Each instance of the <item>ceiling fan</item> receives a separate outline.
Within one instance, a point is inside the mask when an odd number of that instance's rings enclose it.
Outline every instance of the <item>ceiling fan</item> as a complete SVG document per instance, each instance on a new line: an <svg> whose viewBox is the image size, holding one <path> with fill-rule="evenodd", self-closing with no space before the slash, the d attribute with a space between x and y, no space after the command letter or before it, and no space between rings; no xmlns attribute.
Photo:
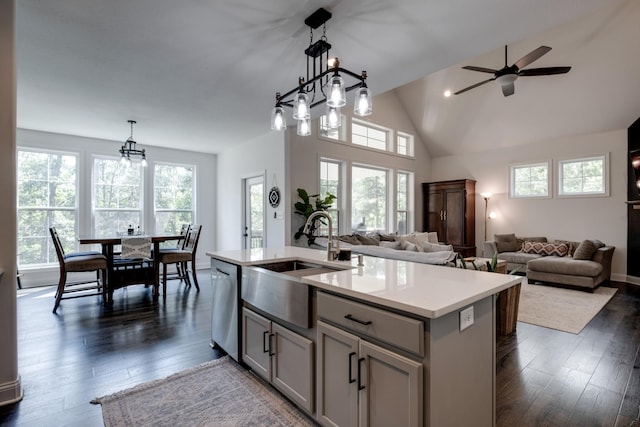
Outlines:
<svg viewBox="0 0 640 427"><path fill-rule="evenodd" d="M569 66L522 69L549 52L553 48L546 46L540 46L527 54L510 66L507 65L507 47L505 44L505 66L499 70L474 66L464 66L463 69L493 74L492 78L479 82L454 93L455 96L494 80L501 86L504 97L514 95L514 82L520 76L541 76L567 73L572 68Z"/></svg>

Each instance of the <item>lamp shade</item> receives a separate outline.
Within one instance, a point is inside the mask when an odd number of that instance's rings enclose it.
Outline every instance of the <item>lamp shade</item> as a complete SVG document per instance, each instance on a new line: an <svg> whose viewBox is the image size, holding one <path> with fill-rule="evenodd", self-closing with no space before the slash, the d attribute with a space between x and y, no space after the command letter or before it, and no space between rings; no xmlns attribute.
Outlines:
<svg viewBox="0 0 640 427"><path fill-rule="evenodd" d="M366 116L372 114L372 99L370 91L366 85L364 85L356 90L354 106L354 114L361 116Z"/></svg>
<svg viewBox="0 0 640 427"><path fill-rule="evenodd" d="M303 136L307 136L311 135L311 130L310 119L302 119L297 121L297 135Z"/></svg>
<svg viewBox="0 0 640 427"><path fill-rule="evenodd" d="M294 107L293 114L293 118L297 120L308 119L310 118L310 113L309 108L308 97L306 93L302 92L298 92L294 100L293 109Z"/></svg>
<svg viewBox="0 0 640 427"><path fill-rule="evenodd" d="M335 75L329 79L326 89L327 89L327 105L333 107L341 107L346 105L346 92L345 88L344 81L341 76Z"/></svg>
<svg viewBox="0 0 640 427"><path fill-rule="evenodd" d="M326 124L329 129L338 129L341 125L341 111L339 107L334 107L327 105L326 112Z"/></svg>
<svg viewBox="0 0 640 427"><path fill-rule="evenodd" d="M283 107L279 106L273 108L271 115L271 130L284 131L286 127L286 123L284 111Z"/></svg>

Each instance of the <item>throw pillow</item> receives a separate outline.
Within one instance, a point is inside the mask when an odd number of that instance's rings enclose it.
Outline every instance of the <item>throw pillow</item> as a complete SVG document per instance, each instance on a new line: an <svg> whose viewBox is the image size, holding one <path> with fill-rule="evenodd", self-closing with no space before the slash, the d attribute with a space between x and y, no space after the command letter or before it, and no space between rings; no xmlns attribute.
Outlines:
<svg viewBox="0 0 640 427"><path fill-rule="evenodd" d="M498 234L494 235L494 239L496 243L497 250L499 253L504 252L515 252L520 250L521 248L518 243L515 234Z"/></svg>
<svg viewBox="0 0 640 427"><path fill-rule="evenodd" d="M574 259L583 260L590 260L598 248L596 246L593 241L589 240L583 240L580 244L576 249L573 256Z"/></svg>
<svg viewBox="0 0 640 427"><path fill-rule="evenodd" d="M423 252L430 252L449 251L453 251L453 246L451 245L447 245L435 244L426 242L422 242L419 246L419 251L421 246Z"/></svg>
<svg viewBox="0 0 640 427"><path fill-rule="evenodd" d="M577 247L579 246L580 242L576 242L563 240L555 240L554 243L557 244L563 243L568 245L569 249L569 251L568 256L572 257Z"/></svg>
<svg viewBox="0 0 640 427"><path fill-rule="evenodd" d="M380 242L377 238L362 235L356 234L356 237L360 244L365 245L373 245L378 246Z"/></svg>
<svg viewBox="0 0 640 427"><path fill-rule="evenodd" d="M418 252L418 248L417 245L409 242L406 242L405 247L404 245L404 250L412 252Z"/></svg>
<svg viewBox="0 0 640 427"><path fill-rule="evenodd" d="M437 244L438 243L438 239L437 232L428 232L428 242L431 243Z"/></svg>
<svg viewBox="0 0 640 427"><path fill-rule="evenodd" d="M342 235L337 237L338 240L347 243L354 245L360 245L360 242L355 235Z"/></svg>
<svg viewBox="0 0 640 427"><path fill-rule="evenodd" d="M380 241L381 242L385 241L390 242L394 242L397 240L395 239L396 235L394 234L392 234L378 233L378 238Z"/></svg>
<svg viewBox="0 0 640 427"><path fill-rule="evenodd" d="M392 249L400 250L402 247L401 248L401 243L398 241L381 241L379 244L379 246Z"/></svg>
<svg viewBox="0 0 640 427"><path fill-rule="evenodd" d="M568 255L569 250L569 246L564 243L557 244L551 243L537 242L525 241L523 245L523 252L527 253L543 255L544 256L554 256L563 257Z"/></svg>

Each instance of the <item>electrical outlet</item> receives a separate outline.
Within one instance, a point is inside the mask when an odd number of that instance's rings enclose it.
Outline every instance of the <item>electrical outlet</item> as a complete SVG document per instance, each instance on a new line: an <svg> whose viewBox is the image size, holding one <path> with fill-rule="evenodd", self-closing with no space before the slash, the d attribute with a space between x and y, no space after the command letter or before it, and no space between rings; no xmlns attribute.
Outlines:
<svg viewBox="0 0 640 427"><path fill-rule="evenodd" d="M474 321L474 313L473 306L472 306L460 311L460 331L462 331L473 325Z"/></svg>

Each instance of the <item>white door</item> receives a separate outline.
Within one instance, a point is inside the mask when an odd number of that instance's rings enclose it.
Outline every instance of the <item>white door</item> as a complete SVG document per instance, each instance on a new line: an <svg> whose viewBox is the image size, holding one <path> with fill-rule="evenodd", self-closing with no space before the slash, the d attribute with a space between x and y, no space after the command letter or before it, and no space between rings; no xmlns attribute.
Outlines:
<svg viewBox="0 0 640 427"><path fill-rule="evenodd" d="M243 235L244 239L243 245L244 249L260 248L265 246L264 230L265 218L265 210L264 179L263 175L245 179L244 199L245 197L244 208L244 231Z"/></svg>

